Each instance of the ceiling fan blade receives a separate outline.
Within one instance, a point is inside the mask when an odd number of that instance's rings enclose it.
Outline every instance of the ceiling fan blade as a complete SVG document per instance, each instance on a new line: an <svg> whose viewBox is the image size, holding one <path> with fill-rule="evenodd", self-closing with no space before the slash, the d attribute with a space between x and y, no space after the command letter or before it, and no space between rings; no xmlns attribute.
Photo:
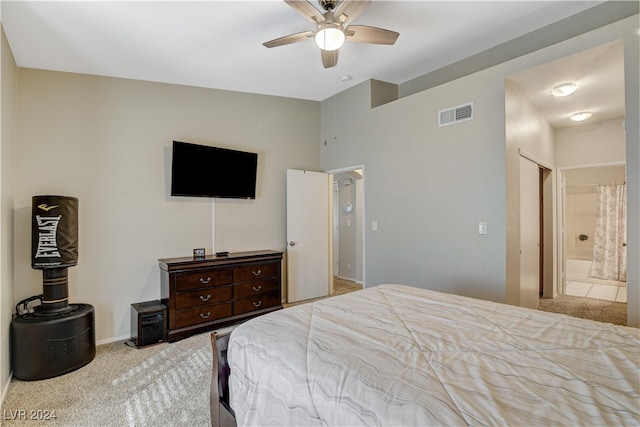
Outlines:
<svg viewBox="0 0 640 427"><path fill-rule="evenodd" d="M306 31L304 32L297 33L285 36L263 43L264 47L271 48L281 46L298 42L306 40L314 36L314 31Z"/></svg>
<svg viewBox="0 0 640 427"><path fill-rule="evenodd" d="M364 43L388 45L393 45L399 36L398 32L375 27L359 25L350 25L345 30L346 39L353 42Z"/></svg>
<svg viewBox="0 0 640 427"><path fill-rule="evenodd" d="M366 8L371 4L371 0L342 0L335 9L333 13L335 18L345 27L363 13Z"/></svg>
<svg viewBox="0 0 640 427"><path fill-rule="evenodd" d="M337 64L338 56L338 50L331 51L321 50L322 61L324 66L324 68L329 68L333 67Z"/></svg>
<svg viewBox="0 0 640 427"><path fill-rule="evenodd" d="M302 16L306 19L315 24L320 24L325 21L323 14L310 3L305 0L284 0L287 4L298 12Z"/></svg>

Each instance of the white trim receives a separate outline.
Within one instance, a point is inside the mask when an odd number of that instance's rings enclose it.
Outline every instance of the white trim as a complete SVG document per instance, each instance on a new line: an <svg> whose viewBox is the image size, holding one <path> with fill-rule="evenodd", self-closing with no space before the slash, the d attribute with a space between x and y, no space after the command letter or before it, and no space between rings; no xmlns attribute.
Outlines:
<svg viewBox="0 0 640 427"><path fill-rule="evenodd" d="M8 379L2 390L2 395L0 401L0 406L3 406L12 380L13 374L12 369L9 373Z"/></svg>
<svg viewBox="0 0 640 427"><path fill-rule="evenodd" d="M611 162L594 164L577 165L560 167L556 168L556 196L557 228L556 232L557 246L557 258L558 293L566 294L566 284L567 280L566 273L566 250L565 239L567 218L566 217L566 171L588 168L624 166L626 171L627 163L626 161Z"/></svg>
<svg viewBox="0 0 640 427"><path fill-rule="evenodd" d="M355 165L355 166L339 168L337 169L326 170L325 172L331 174L336 174L340 173L353 171L355 170L362 169L364 172L365 166L363 165Z"/></svg>
<svg viewBox="0 0 640 427"><path fill-rule="evenodd" d="M127 341L132 338L131 337L130 335L122 335L124 336L113 337L105 339L99 340L96 342L96 346L106 344L112 343L118 341L125 340L123 341Z"/></svg>
<svg viewBox="0 0 640 427"><path fill-rule="evenodd" d="M557 170L560 171L589 168L601 167L620 166L625 166L626 168L627 162L625 161L619 161L617 162L599 163L595 164L577 165L573 166L557 167Z"/></svg>
<svg viewBox="0 0 640 427"><path fill-rule="evenodd" d="M543 160L521 148L519 148L518 151L519 155L543 167L552 171L556 168Z"/></svg>

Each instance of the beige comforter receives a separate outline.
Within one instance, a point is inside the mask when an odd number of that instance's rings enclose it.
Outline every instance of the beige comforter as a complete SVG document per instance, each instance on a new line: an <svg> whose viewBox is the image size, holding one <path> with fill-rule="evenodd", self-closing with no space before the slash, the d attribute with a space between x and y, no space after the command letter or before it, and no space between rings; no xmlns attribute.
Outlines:
<svg viewBox="0 0 640 427"><path fill-rule="evenodd" d="M640 335L639 330L399 285L380 285L366 290L293 307L254 319L236 328L232 334L229 346L231 404L239 425L337 426L376 425L394 426L471 425L640 425Z"/></svg>

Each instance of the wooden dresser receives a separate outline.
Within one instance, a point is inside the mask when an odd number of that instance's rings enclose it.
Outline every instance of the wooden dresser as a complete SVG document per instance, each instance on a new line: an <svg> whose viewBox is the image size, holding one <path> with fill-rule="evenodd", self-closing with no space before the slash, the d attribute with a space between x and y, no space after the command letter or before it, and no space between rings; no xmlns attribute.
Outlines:
<svg viewBox="0 0 640 427"><path fill-rule="evenodd" d="M168 308L167 337L168 341L175 341L197 333L218 328L224 325L244 320L282 308L281 289L281 270L282 252L272 251L235 252L223 257L207 256L202 259L195 259L191 257L159 259L161 274L161 300Z"/></svg>

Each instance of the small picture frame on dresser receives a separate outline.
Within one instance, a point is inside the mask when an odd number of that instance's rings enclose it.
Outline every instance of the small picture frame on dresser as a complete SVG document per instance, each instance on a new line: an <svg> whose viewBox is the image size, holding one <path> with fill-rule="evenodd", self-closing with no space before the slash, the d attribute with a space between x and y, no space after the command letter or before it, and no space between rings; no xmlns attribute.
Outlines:
<svg viewBox="0 0 640 427"><path fill-rule="evenodd" d="M205 258L205 249L203 248L195 248L197 249L193 249L193 258L196 260L200 260Z"/></svg>

